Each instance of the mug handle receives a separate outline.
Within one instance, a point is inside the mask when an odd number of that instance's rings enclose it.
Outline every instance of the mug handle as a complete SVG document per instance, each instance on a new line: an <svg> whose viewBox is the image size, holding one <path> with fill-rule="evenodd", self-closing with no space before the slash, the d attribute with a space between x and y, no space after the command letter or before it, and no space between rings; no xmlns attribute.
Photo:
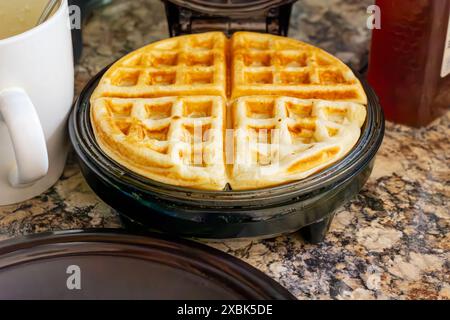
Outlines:
<svg viewBox="0 0 450 320"><path fill-rule="evenodd" d="M26 187L36 182L47 174L49 165L47 149L45 138L41 124L33 103L26 92L20 88L10 88L0 92L0 116L6 124L12 141L16 162L9 175L9 182L14 187Z"/></svg>

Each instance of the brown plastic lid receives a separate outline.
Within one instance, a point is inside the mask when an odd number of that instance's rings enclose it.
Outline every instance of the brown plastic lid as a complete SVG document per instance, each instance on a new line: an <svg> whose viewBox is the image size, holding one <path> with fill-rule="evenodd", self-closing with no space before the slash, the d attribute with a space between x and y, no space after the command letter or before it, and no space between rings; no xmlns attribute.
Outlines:
<svg viewBox="0 0 450 320"><path fill-rule="evenodd" d="M0 243L0 299L197 299L217 300L222 299L295 299L289 292L264 274L245 263L229 255L199 243L172 238L161 234L151 234L147 236L130 235L116 230L90 230L58 232L29 236Z"/></svg>

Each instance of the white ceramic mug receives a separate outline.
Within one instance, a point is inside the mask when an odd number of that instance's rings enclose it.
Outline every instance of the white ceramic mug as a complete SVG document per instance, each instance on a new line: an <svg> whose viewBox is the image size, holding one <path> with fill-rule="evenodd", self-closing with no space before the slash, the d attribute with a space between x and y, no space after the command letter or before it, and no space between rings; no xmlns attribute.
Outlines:
<svg viewBox="0 0 450 320"><path fill-rule="evenodd" d="M0 41L0 206L21 202L43 193L57 181L63 172L68 152L68 144L66 123L74 97L74 78L73 57L68 5L67 0L63 0L54 15L44 23L23 33Z"/></svg>

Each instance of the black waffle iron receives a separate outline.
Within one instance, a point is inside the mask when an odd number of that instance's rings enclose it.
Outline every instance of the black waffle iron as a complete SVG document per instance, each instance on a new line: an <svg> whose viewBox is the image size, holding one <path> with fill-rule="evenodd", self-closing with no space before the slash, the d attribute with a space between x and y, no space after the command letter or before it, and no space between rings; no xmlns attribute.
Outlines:
<svg viewBox="0 0 450 320"><path fill-rule="evenodd" d="M314 243L323 240L336 210L359 192L371 174L375 155L382 141L384 132L384 119L377 97L365 81L361 79L368 98L367 117L358 143L345 158L325 170L303 180L269 188L245 191L202 191L163 184L138 175L110 159L101 149L96 142L90 122L90 96L107 68L94 77L87 85L77 100L70 121L70 136L80 163L82 172L92 189L107 203L118 211L125 225L132 229L154 229L186 237L209 239L252 238L266 238L288 233L299 231L306 240ZM286 35L293 1L246 1L238 0L192 1L170 0L165 2L171 35L212 30L220 30L229 34L238 30L249 30Z"/></svg>

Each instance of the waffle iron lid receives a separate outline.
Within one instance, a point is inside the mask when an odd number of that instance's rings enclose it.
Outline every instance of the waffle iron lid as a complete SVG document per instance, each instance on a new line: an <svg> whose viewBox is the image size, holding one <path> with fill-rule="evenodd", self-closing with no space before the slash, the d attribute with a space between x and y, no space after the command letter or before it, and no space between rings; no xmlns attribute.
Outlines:
<svg viewBox="0 0 450 320"><path fill-rule="evenodd" d="M58 231L0 242L0 299L179 299L183 300L198 299L232 299L295 299L290 293L273 280L244 262L210 247L195 242L177 239L158 234L150 234L145 236L131 235L115 230Z"/></svg>

